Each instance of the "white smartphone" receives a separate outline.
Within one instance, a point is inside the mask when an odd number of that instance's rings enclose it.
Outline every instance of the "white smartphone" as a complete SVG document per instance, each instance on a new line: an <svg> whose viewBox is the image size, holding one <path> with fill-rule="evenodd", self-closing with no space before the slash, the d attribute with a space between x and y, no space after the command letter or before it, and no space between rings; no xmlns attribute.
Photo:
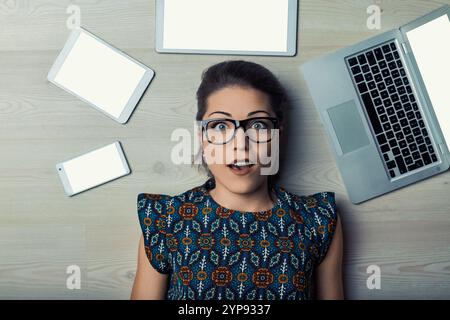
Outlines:
<svg viewBox="0 0 450 320"><path fill-rule="evenodd" d="M144 92L154 76L154 71L82 28L78 28L72 32L64 47L51 68L47 78L52 83L75 96L109 117L122 124L127 122Z"/></svg>
<svg viewBox="0 0 450 320"><path fill-rule="evenodd" d="M116 142L89 152L58 164L57 163L56 168L67 196L71 196L113 180L123 176L127 175L131 172L122 149L120 142Z"/></svg>

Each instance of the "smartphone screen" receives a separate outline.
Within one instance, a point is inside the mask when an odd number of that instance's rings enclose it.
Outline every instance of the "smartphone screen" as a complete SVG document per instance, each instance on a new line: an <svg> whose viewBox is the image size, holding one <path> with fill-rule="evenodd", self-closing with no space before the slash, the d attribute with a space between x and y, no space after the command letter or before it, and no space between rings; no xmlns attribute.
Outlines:
<svg viewBox="0 0 450 320"><path fill-rule="evenodd" d="M66 194L73 195L130 173L129 168L124 156L120 143L116 142L106 146L87 153L57 165L57 169L63 183Z"/></svg>

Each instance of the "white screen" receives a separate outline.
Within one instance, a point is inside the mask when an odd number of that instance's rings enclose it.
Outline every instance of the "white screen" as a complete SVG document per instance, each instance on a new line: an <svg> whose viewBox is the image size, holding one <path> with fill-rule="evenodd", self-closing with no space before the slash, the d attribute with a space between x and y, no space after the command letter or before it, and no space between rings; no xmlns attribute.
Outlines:
<svg viewBox="0 0 450 320"><path fill-rule="evenodd" d="M283 52L287 51L288 13L288 6L289 0L165 0L164 13L164 29L163 46L167 49L227 50L248 51L274 51Z"/></svg>
<svg viewBox="0 0 450 320"><path fill-rule="evenodd" d="M450 22L447 15L443 15L421 26L407 32L407 36L424 82L435 113L447 144L450 149L450 89L449 85L450 71Z"/></svg>
<svg viewBox="0 0 450 320"><path fill-rule="evenodd" d="M74 194L127 174L127 169L122 162L121 155L115 144L114 143L68 161L63 164L63 167L67 177L67 179Z"/></svg>
<svg viewBox="0 0 450 320"><path fill-rule="evenodd" d="M143 76L146 70L134 62L121 55L91 36L87 32L82 31L72 49L55 77L55 82L83 98L118 119L123 110Z"/></svg>

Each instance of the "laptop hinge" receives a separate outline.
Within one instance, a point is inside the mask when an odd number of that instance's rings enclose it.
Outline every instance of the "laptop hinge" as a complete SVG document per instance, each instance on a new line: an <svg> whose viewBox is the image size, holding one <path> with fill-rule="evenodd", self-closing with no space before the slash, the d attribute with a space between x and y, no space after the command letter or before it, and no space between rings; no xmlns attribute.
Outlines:
<svg viewBox="0 0 450 320"><path fill-rule="evenodd" d="M405 42L402 42L401 45L402 49L404 53L404 54L408 54L408 50Z"/></svg>
<svg viewBox="0 0 450 320"><path fill-rule="evenodd" d="M445 153L444 149L443 144L438 144L441 154L445 154Z"/></svg>

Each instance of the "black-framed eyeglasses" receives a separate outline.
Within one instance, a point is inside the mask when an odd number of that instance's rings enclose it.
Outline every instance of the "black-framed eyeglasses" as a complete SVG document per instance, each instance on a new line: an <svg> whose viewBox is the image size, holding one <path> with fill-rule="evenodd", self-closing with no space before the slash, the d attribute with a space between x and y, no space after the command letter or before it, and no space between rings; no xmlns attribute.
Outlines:
<svg viewBox="0 0 450 320"><path fill-rule="evenodd" d="M255 117L242 120L238 120L227 118L218 118L203 120L201 122L202 128L205 133L208 142L219 145L227 143L233 139L238 128L242 127L247 137L252 141L258 143L263 143L270 142L276 129L278 129L278 119L273 117Z"/></svg>

